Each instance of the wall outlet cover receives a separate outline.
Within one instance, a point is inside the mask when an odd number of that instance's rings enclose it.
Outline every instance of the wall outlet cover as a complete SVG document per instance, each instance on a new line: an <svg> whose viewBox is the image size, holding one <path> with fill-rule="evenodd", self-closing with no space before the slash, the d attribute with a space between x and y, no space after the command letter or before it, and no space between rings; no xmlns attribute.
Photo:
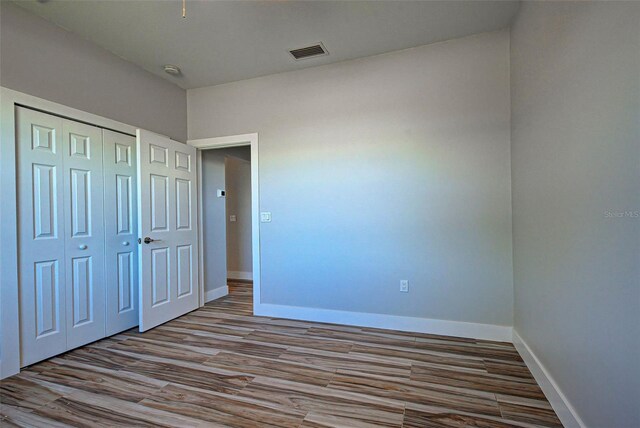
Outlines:
<svg viewBox="0 0 640 428"><path fill-rule="evenodd" d="M409 281L407 280L401 280L400 283L400 292L405 292L405 293L409 291Z"/></svg>

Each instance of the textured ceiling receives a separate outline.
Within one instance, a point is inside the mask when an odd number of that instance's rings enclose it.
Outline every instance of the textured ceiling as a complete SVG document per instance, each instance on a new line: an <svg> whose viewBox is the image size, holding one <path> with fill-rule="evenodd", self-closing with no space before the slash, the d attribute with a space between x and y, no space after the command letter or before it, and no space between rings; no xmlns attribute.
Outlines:
<svg viewBox="0 0 640 428"><path fill-rule="evenodd" d="M363 57L508 27L517 10L519 2L509 1L270 1L205 1L187 0L187 19L181 18L181 0L156 0L117 1L103 0L71 1L51 0L43 2L25 0L15 2L20 6L47 19L176 84L185 89L213 85L281 72ZM330 55L296 62L287 51L302 47L322 41ZM162 64L176 64L183 70L183 76L173 77L163 73Z"/></svg>

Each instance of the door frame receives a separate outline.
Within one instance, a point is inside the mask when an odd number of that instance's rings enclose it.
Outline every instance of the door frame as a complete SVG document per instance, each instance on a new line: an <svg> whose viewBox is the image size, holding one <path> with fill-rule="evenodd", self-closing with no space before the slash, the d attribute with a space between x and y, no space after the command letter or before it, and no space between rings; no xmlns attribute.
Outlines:
<svg viewBox="0 0 640 428"><path fill-rule="evenodd" d="M18 252L17 185L15 115L15 106L21 106L130 135L135 135L136 127L37 97L0 86L0 185L3 197L0 209L0 280L0 379L16 374L20 371L19 291L18 274Z"/></svg>
<svg viewBox="0 0 640 428"><path fill-rule="evenodd" d="M204 255L203 246L204 238L203 231L202 176L202 151L206 150L245 146L250 146L251 152L251 200L252 232L252 264L253 286L253 310L255 314L261 301L260 236L260 209L259 186L259 163L258 132L228 136L198 139L188 139L187 144L197 148L196 159L196 165L198 177L197 189L198 199L198 215L199 237L198 242L199 248L200 266L198 275L200 295L200 306L204 305L205 294L204 289Z"/></svg>

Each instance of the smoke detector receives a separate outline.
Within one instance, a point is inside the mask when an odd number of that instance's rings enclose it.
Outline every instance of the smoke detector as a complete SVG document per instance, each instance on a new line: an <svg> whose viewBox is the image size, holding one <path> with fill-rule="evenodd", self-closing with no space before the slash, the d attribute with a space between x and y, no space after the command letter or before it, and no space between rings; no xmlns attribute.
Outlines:
<svg viewBox="0 0 640 428"><path fill-rule="evenodd" d="M179 67L175 65L167 64L163 66L163 70L168 74L172 75L173 76L177 76L181 75L181 71Z"/></svg>

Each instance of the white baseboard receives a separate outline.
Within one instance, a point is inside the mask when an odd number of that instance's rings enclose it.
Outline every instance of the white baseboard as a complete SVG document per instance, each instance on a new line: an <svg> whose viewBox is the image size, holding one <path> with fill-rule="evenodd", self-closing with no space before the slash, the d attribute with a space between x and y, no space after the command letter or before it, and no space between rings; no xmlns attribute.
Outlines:
<svg viewBox="0 0 640 428"><path fill-rule="evenodd" d="M205 303L214 300L218 299L227 295L228 295L229 291L228 286L222 286L205 292Z"/></svg>
<svg viewBox="0 0 640 428"><path fill-rule="evenodd" d="M514 329L513 332L513 343L547 398L565 428L587 428L581 419L575 409L568 400L552 377L528 345L519 335Z"/></svg>
<svg viewBox="0 0 640 428"><path fill-rule="evenodd" d="M243 280L253 280L253 277L252 272L236 271L228 271L227 274L228 279Z"/></svg>
<svg viewBox="0 0 640 428"><path fill-rule="evenodd" d="M512 342L512 327L487 324L453 321L379 314L341 311L260 303L254 306L254 315L300 320L376 328L442 335L507 342Z"/></svg>

